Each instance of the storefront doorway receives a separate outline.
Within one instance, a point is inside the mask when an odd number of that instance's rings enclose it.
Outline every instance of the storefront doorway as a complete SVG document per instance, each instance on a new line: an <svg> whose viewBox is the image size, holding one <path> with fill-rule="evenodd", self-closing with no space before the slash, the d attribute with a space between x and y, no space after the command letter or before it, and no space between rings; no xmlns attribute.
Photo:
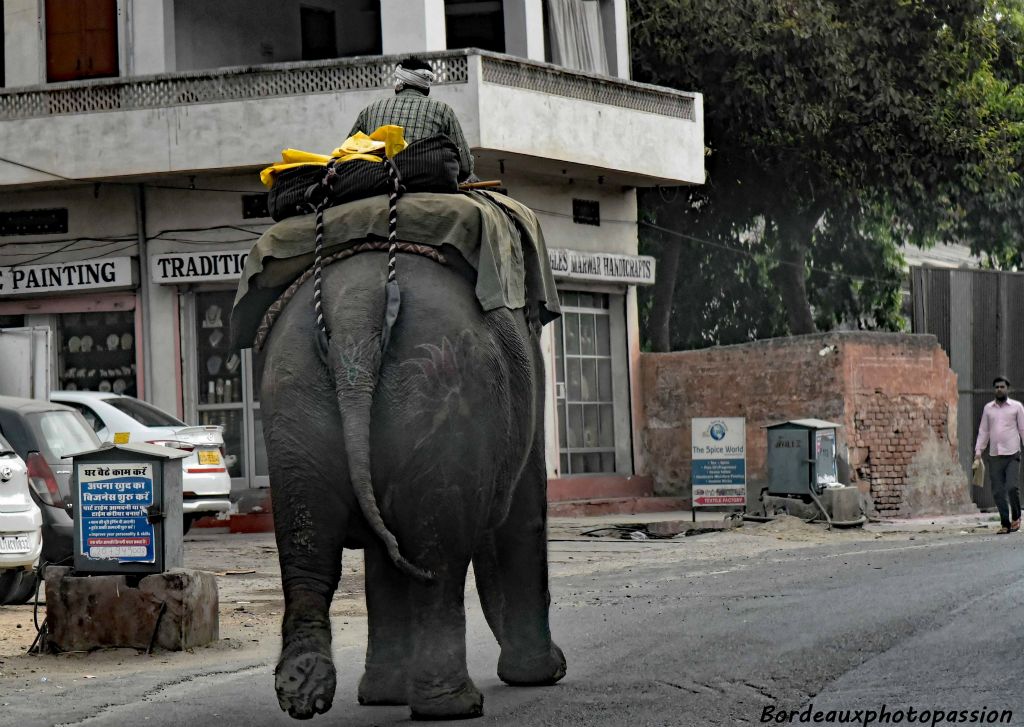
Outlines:
<svg viewBox="0 0 1024 727"><path fill-rule="evenodd" d="M186 365L183 390L187 421L205 425L214 424L224 427L225 458L232 480L233 491L269 486L267 461L258 395L260 384L259 373L254 371L251 351L246 349L239 352L230 350L230 316L235 290L197 290L182 295L183 359Z"/></svg>
<svg viewBox="0 0 1024 727"><path fill-rule="evenodd" d="M629 474L631 470L628 379L625 344L625 325L623 313L623 296L599 292L561 290L559 296L563 315L554 324L555 403L558 432L560 476L607 474Z"/></svg>

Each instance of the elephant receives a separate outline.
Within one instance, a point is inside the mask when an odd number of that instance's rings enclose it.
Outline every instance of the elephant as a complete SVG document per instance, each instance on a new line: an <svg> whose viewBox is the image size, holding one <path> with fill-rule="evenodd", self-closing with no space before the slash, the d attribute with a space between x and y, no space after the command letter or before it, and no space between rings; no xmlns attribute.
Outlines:
<svg viewBox="0 0 1024 727"><path fill-rule="evenodd" d="M330 337L326 353L317 351L312 279L302 284L281 312L257 358L274 523L285 602L281 655L274 674L280 708L300 720L331 709L337 677L332 657L329 606L340 579L343 548L364 549L368 635L364 671L357 691L362 705L408 705L414 719L445 719L481 716L483 699L467 671L464 590L471 562L484 615L500 647L498 678L513 686L555 685L566 673L566 659L550 635L546 529L546 473L544 459L544 369L539 344L540 323L527 309L483 311L465 270L410 253L397 256L402 307L383 354L381 345L386 269L384 252L365 252L323 269L323 310Z"/></svg>

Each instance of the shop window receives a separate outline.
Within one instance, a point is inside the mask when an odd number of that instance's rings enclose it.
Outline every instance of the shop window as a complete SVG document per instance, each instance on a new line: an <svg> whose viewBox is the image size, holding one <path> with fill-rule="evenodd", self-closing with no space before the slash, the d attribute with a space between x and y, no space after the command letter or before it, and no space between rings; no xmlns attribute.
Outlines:
<svg viewBox="0 0 1024 727"><path fill-rule="evenodd" d="M601 0L544 0L546 9L545 17L546 35L545 47L550 62L573 69L603 74L609 74L607 42L603 9ZM614 12L605 0L606 11Z"/></svg>
<svg viewBox="0 0 1024 727"><path fill-rule="evenodd" d="M242 359L239 351L230 349L230 317L235 291L210 291L196 293L196 348L198 411L201 425L222 425L225 444L225 462L232 478L243 477L243 451L244 417L242 383Z"/></svg>
<svg viewBox="0 0 1024 727"><path fill-rule="evenodd" d="M317 8L304 7L300 9L301 38L302 44L302 60L318 60L338 57L337 37L334 11Z"/></svg>
<svg viewBox="0 0 1024 727"><path fill-rule="evenodd" d="M45 0L47 81L53 82L92 78L118 76L117 36L117 0Z"/></svg>
<svg viewBox="0 0 1024 727"><path fill-rule="evenodd" d="M498 52L505 52L505 36L503 3L499 0L445 0L446 39L448 48L477 48Z"/></svg>
<svg viewBox="0 0 1024 727"><path fill-rule="evenodd" d="M61 343L58 355L58 378L62 389L69 390L89 390L137 396L136 375L136 343L133 311L110 311L93 313L69 313L58 316L58 339Z"/></svg>
<svg viewBox="0 0 1024 727"><path fill-rule="evenodd" d="M562 317L555 322L556 406L559 432L560 470L562 475L612 473L616 471L612 354L609 296L605 294L566 292L560 294Z"/></svg>

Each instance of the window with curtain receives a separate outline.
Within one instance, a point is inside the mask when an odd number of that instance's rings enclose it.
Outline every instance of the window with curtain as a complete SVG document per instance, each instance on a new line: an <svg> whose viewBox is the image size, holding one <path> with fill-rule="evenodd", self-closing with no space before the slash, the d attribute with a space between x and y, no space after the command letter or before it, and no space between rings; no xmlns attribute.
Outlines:
<svg viewBox="0 0 1024 727"><path fill-rule="evenodd" d="M605 42L600 0L545 0L551 62L573 69L604 74L609 74L608 56Z"/></svg>

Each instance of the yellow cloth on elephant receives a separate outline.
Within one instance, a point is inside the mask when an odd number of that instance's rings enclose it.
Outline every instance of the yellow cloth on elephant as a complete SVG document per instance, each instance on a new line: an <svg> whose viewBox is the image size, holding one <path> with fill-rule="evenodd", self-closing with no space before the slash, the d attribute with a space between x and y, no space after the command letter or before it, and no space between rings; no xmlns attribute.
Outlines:
<svg viewBox="0 0 1024 727"><path fill-rule="evenodd" d="M398 240L440 247L445 244L455 247L477 272L476 294L484 311L505 307L512 309L523 308L528 300L540 302L541 322L547 323L560 315L557 292L539 222L529 208L504 195L484 190L454 194L407 193L398 200ZM250 251L240 280L232 314L232 339L240 347L250 347L265 309L313 262L315 215L301 215L282 220L265 232ZM388 197L376 196L332 207L324 212L324 255L328 255L365 238L387 240ZM397 272L402 285L401 260Z"/></svg>
<svg viewBox="0 0 1024 727"><path fill-rule="evenodd" d="M339 164L358 159L373 162L382 162L382 154L390 158L404 150L409 145L404 138L404 131L401 126L393 125L380 126L370 136L360 131L349 137L343 144L332 151L330 155L318 154L289 148L282 150L282 161L265 168L260 172L260 178L265 187L271 188L278 174L284 171L303 166L324 166L332 159L336 159Z"/></svg>

